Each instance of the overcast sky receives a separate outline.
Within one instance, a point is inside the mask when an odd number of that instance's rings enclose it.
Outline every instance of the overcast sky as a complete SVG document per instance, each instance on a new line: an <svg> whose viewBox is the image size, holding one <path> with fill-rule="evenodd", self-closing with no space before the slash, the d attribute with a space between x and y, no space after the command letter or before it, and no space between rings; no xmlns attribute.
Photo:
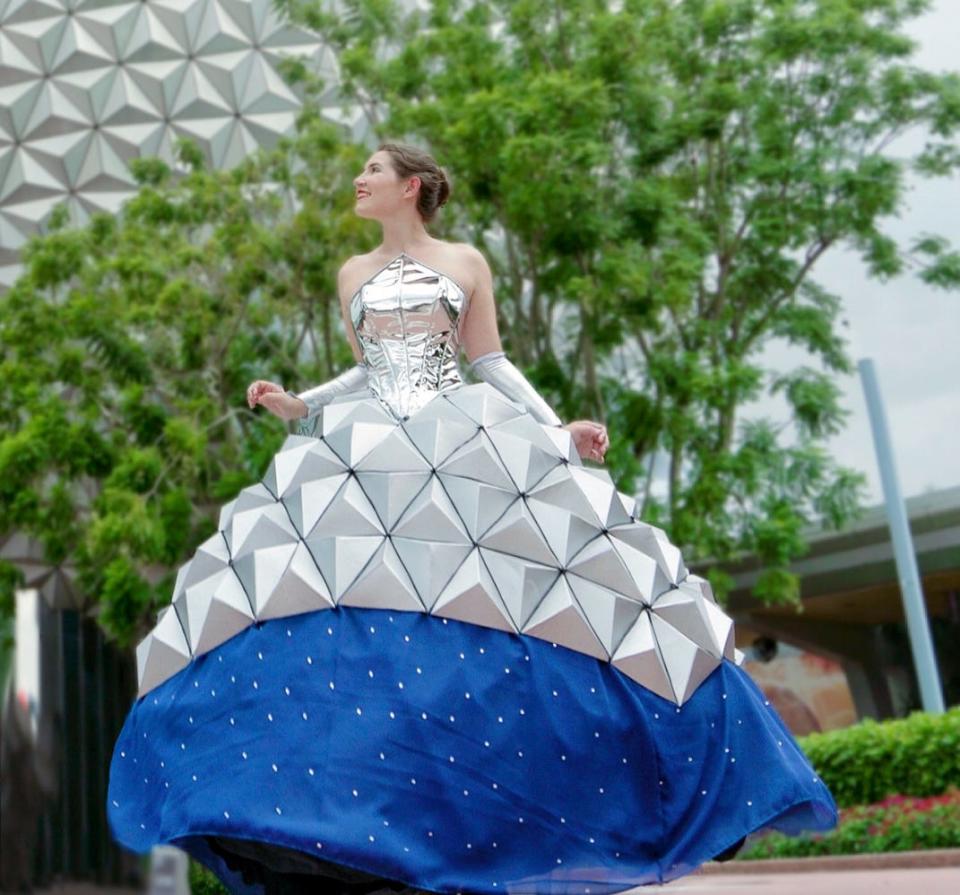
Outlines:
<svg viewBox="0 0 960 895"><path fill-rule="evenodd" d="M960 294L931 289L911 275L883 284L867 278L857 257L840 249L822 258L814 272L816 280L844 299L847 335L854 360L873 357L885 403L902 491L906 497L960 484ZM914 181L907 208L899 220L891 221L888 230L894 237L907 238L923 232L939 233L960 244L960 177L950 180ZM846 405L852 413L845 431L829 443L838 460L867 474L869 485L868 504L882 500L871 433L859 376L845 378ZM960 70L960 25L956 0L937 0L932 11L909 28L920 44L915 60L924 69L939 71ZM774 366L792 367L796 359L785 353L769 357ZM893 149L895 155L922 144L921 133ZM783 410L772 405L766 409L779 416Z"/></svg>

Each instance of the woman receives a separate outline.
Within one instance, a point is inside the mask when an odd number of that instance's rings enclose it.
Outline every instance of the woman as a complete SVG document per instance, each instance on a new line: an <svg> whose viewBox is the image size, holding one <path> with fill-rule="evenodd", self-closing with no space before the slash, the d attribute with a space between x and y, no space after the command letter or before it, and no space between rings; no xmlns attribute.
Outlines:
<svg viewBox="0 0 960 895"><path fill-rule="evenodd" d="M264 380L251 384L246 398L284 419L305 419L317 437L290 436L261 483L243 490L222 512L220 529L179 573L172 605L138 649L141 692L119 739L112 764L108 811L117 840L139 852L166 841L190 851L236 892L377 891L608 893L677 877L714 857L729 857L749 832L768 825L789 832L833 827L837 806L772 708L739 665L731 622L661 531L639 521L603 470L582 467L581 457L601 462L609 442L602 424L562 422L500 350L489 266L476 249L433 239L425 226L450 193L444 174L431 157L411 147L384 143L356 179L356 211L383 226L382 246L343 265L337 288L357 364L338 378L297 395ZM481 384L463 385L456 362L462 345Z"/></svg>

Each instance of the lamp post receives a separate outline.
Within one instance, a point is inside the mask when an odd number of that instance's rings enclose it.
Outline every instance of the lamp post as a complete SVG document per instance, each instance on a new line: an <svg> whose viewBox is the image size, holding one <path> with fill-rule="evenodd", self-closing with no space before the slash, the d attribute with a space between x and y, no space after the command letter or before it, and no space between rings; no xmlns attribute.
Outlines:
<svg viewBox="0 0 960 895"><path fill-rule="evenodd" d="M896 471L885 412L872 359L866 358L859 361L858 365L871 424L890 531L914 664L919 684L921 699L925 711L941 713L945 710L943 695L909 525Z"/></svg>

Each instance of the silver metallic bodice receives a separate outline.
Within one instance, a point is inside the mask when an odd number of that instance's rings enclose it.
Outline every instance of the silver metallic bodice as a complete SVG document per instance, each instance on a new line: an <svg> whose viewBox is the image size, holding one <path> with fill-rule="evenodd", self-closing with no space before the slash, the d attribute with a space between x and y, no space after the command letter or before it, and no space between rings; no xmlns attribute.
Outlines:
<svg viewBox="0 0 960 895"><path fill-rule="evenodd" d="M416 412L439 392L462 382L457 362L459 346L459 324L466 309L467 299L464 291L454 280L402 253L359 287L349 302L350 317L368 373L370 389L398 416L404 418Z"/></svg>

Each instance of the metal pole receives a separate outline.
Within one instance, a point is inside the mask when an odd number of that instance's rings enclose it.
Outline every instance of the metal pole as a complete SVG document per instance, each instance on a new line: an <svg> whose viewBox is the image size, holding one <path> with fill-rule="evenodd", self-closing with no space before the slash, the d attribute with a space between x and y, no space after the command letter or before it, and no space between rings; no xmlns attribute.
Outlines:
<svg viewBox="0 0 960 895"><path fill-rule="evenodd" d="M924 711L941 713L945 711L943 695L907 516L897 477L884 408L872 359L864 357L858 364L871 423L887 513L914 664L918 680Z"/></svg>

